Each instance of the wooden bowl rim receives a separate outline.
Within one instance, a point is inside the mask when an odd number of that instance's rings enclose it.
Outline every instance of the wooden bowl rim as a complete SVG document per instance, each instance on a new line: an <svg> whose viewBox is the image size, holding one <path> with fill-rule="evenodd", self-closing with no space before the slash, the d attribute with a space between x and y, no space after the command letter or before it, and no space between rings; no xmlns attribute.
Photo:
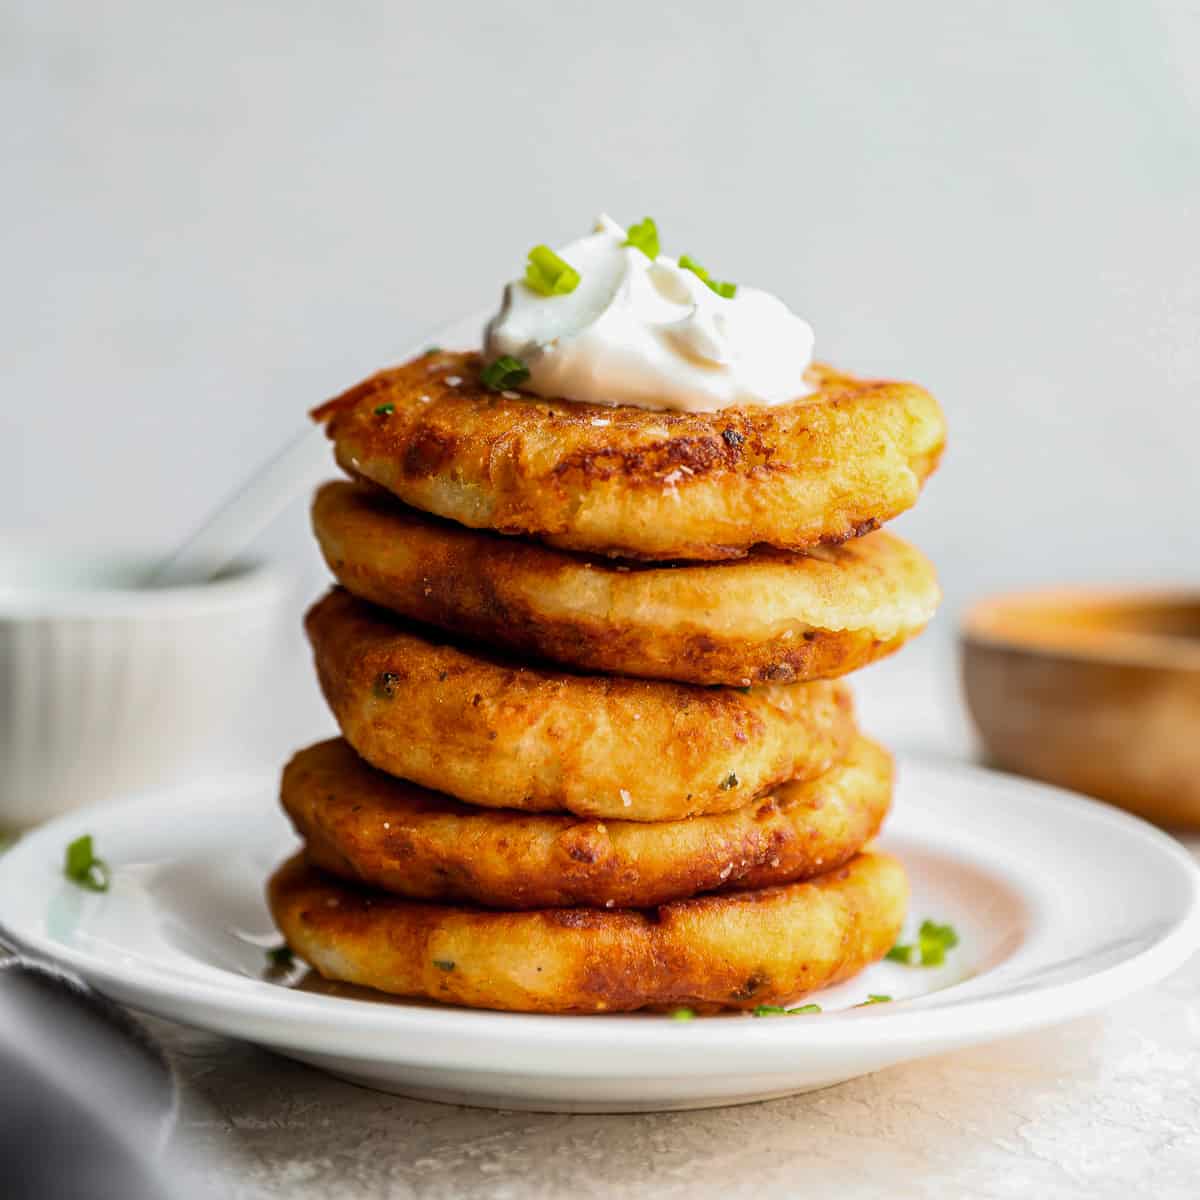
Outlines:
<svg viewBox="0 0 1200 1200"><path fill-rule="evenodd" d="M1181 588L1128 589L1060 586L1006 593L978 601L969 608L962 619L961 636L966 643L1063 659L1095 661L1188 673L1200 672L1200 590ZM1094 617L1105 610L1135 618L1138 613L1153 616L1176 613L1193 618L1196 634L1195 638L1125 627L1114 621L1113 626L1073 631L1063 629L1062 618L1074 611ZM1052 614L1056 617L1038 628L1038 617Z"/></svg>

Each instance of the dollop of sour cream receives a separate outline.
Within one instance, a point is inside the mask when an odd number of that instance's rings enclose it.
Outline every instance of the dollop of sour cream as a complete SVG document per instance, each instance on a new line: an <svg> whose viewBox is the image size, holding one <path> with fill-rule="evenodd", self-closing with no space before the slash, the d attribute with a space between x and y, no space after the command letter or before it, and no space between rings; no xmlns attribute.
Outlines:
<svg viewBox="0 0 1200 1200"><path fill-rule="evenodd" d="M732 299L719 296L697 275L663 254L652 260L640 248L625 244L627 231L605 215L598 218L593 234L565 246L558 253L581 277L571 293L545 296L518 279L506 285L500 312L486 325L484 350L488 361L506 355L521 359L531 374L521 388L537 395L603 405L679 411L712 411L735 406L772 406L789 402L809 392L803 376L812 359L814 335L810 326L769 293L739 284Z"/></svg>

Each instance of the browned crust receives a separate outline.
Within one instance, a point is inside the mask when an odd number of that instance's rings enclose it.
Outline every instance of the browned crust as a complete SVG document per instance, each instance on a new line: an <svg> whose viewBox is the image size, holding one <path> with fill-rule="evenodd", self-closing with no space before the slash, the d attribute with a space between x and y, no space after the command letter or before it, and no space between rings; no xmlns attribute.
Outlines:
<svg viewBox="0 0 1200 1200"><path fill-rule="evenodd" d="M911 506L942 453L945 434L942 412L929 394L914 384L858 379L820 366L812 370L815 393L787 405L700 413L672 413L503 396L482 386L478 354L436 353L379 373L313 412L327 427L339 463L353 475L373 480L415 507L475 528L536 536L562 548L644 560L713 560L740 556L758 543L794 550L862 535Z"/></svg>
<svg viewBox="0 0 1200 1200"><path fill-rule="evenodd" d="M337 588L310 610L306 622L321 686L346 739L369 762L384 771L478 805L536 811L566 811L584 816L658 822L737 808L786 780L817 777L843 755L854 735L850 695L839 683L816 682L739 690L590 675L520 665L487 652L444 643Z"/></svg>
<svg viewBox="0 0 1200 1200"><path fill-rule="evenodd" d="M344 740L334 739L300 751L284 769L280 796L313 864L338 876L413 899L467 902L508 910L582 905L603 908L656 905L708 891L767 886L808 878L843 865L877 833L889 808L892 786L891 759L882 748L860 737L843 760L813 782L784 784L765 798L730 813L663 823L586 820L561 814L530 814L476 808L378 772L362 761Z"/></svg>
<svg viewBox="0 0 1200 1200"><path fill-rule="evenodd" d="M626 1012L650 1006L747 1009L759 1004L786 1004L822 987L849 978L887 952L901 929L909 893L901 865L887 854L863 853L837 870L807 882L684 900L645 911L560 908L514 913L426 904L357 888L314 870L300 854L283 865L269 882L268 899L275 920L291 948L323 976L399 995L479 1008L548 1013Z"/></svg>
<svg viewBox="0 0 1200 1200"><path fill-rule="evenodd" d="M378 488L333 481L319 490L313 503L313 527L331 572L352 593L408 617L522 654L553 660L581 669L702 684L744 685L839 677L891 653L924 628L941 597L931 564L913 547L884 531L803 555L759 550L740 560L703 565L629 568L512 538L468 529L405 507Z"/></svg>

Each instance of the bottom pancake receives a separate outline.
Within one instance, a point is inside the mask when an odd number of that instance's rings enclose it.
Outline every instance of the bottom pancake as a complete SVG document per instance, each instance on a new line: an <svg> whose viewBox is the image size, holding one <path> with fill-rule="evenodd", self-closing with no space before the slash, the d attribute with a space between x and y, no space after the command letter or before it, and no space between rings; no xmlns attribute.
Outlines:
<svg viewBox="0 0 1200 1200"><path fill-rule="evenodd" d="M791 882L840 867L876 834L888 810L892 788L891 758L881 747L860 736L844 758L815 780L784 784L765 797L732 812L659 823L591 819L562 814L536 814L474 807L387 775L364 762L343 739L331 740L299 752L284 770L280 796L313 864L341 877L413 899L473 903L507 910L583 905L601 908L640 908L719 889L759 887Z"/></svg>
<svg viewBox="0 0 1200 1200"><path fill-rule="evenodd" d="M703 1011L789 1003L810 992L848 978L887 953L901 929L909 891L901 864L888 855L867 851L835 871L806 882L688 899L645 911L560 908L508 913L416 902L346 884L311 868L301 854L287 861L269 881L270 910L290 947L326 978L370 987L392 994L478 1008L545 1013L601 1013L683 1005Z"/></svg>

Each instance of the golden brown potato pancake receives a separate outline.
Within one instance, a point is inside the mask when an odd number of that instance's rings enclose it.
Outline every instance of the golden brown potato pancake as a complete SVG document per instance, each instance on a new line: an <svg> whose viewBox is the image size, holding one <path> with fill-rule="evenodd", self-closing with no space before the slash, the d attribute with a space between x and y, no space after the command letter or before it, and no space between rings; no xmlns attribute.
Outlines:
<svg viewBox="0 0 1200 1200"><path fill-rule="evenodd" d="M482 362L478 354L436 352L380 373L314 411L334 442L337 461L351 474L380 484L414 507L472 527L535 536L561 548L645 560L738 558L757 543L793 550L861 535L912 506L941 455L945 433L940 407L928 393L914 384L860 379L818 366L810 372L816 391L790 404L699 413L657 412L631 407L605 407L488 391L479 378Z"/></svg>
<svg viewBox="0 0 1200 1200"><path fill-rule="evenodd" d="M882 957L895 942L905 914L909 889L902 867L890 856L871 852L858 855L843 867L809 881L679 901L646 911L557 908L512 912L422 903L356 887L315 870L300 854L283 865L270 880L268 895L272 915L291 948L325 977L405 996L481 1008L547 1013L601 1013L680 1005L706 1010L789 1003L814 990L845 979Z"/></svg>
<svg viewBox="0 0 1200 1200"><path fill-rule="evenodd" d="M890 755L866 738L857 739L844 760L814 781L783 784L766 797L732 812L661 823L589 820L562 814L531 814L474 807L374 770L342 738L324 742L299 752L284 770L280 797L314 865L342 877L413 899L467 902L506 910L584 905L600 908L646 907L710 891L788 883L840 867L877 833L891 803L892 775Z"/></svg>
<svg viewBox="0 0 1200 1200"><path fill-rule="evenodd" d="M849 691L832 682L775 685L742 690L593 675L522 665L481 649L450 644L337 588L311 609L305 621L322 689L346 739L362 757L381 770L478 805L641 821L662 821L738 808L782 782L820 775L843 755L855 733Z"/></svg>
<svg viewBox="0 0 1200 1200"><path fill-rule="evenodd" d="M891 653L923 629L941 596L931 564L914 547L883 531L836 546L818 547L803 555L761 549L740 560L702 565L629 568L513 538L472 530L407 508L377 488L333 481L318 491L312 511L314 529L330 569L347 590L405 616L509 650L587 670L704 684L744 685L838 677Z"/></svg>

